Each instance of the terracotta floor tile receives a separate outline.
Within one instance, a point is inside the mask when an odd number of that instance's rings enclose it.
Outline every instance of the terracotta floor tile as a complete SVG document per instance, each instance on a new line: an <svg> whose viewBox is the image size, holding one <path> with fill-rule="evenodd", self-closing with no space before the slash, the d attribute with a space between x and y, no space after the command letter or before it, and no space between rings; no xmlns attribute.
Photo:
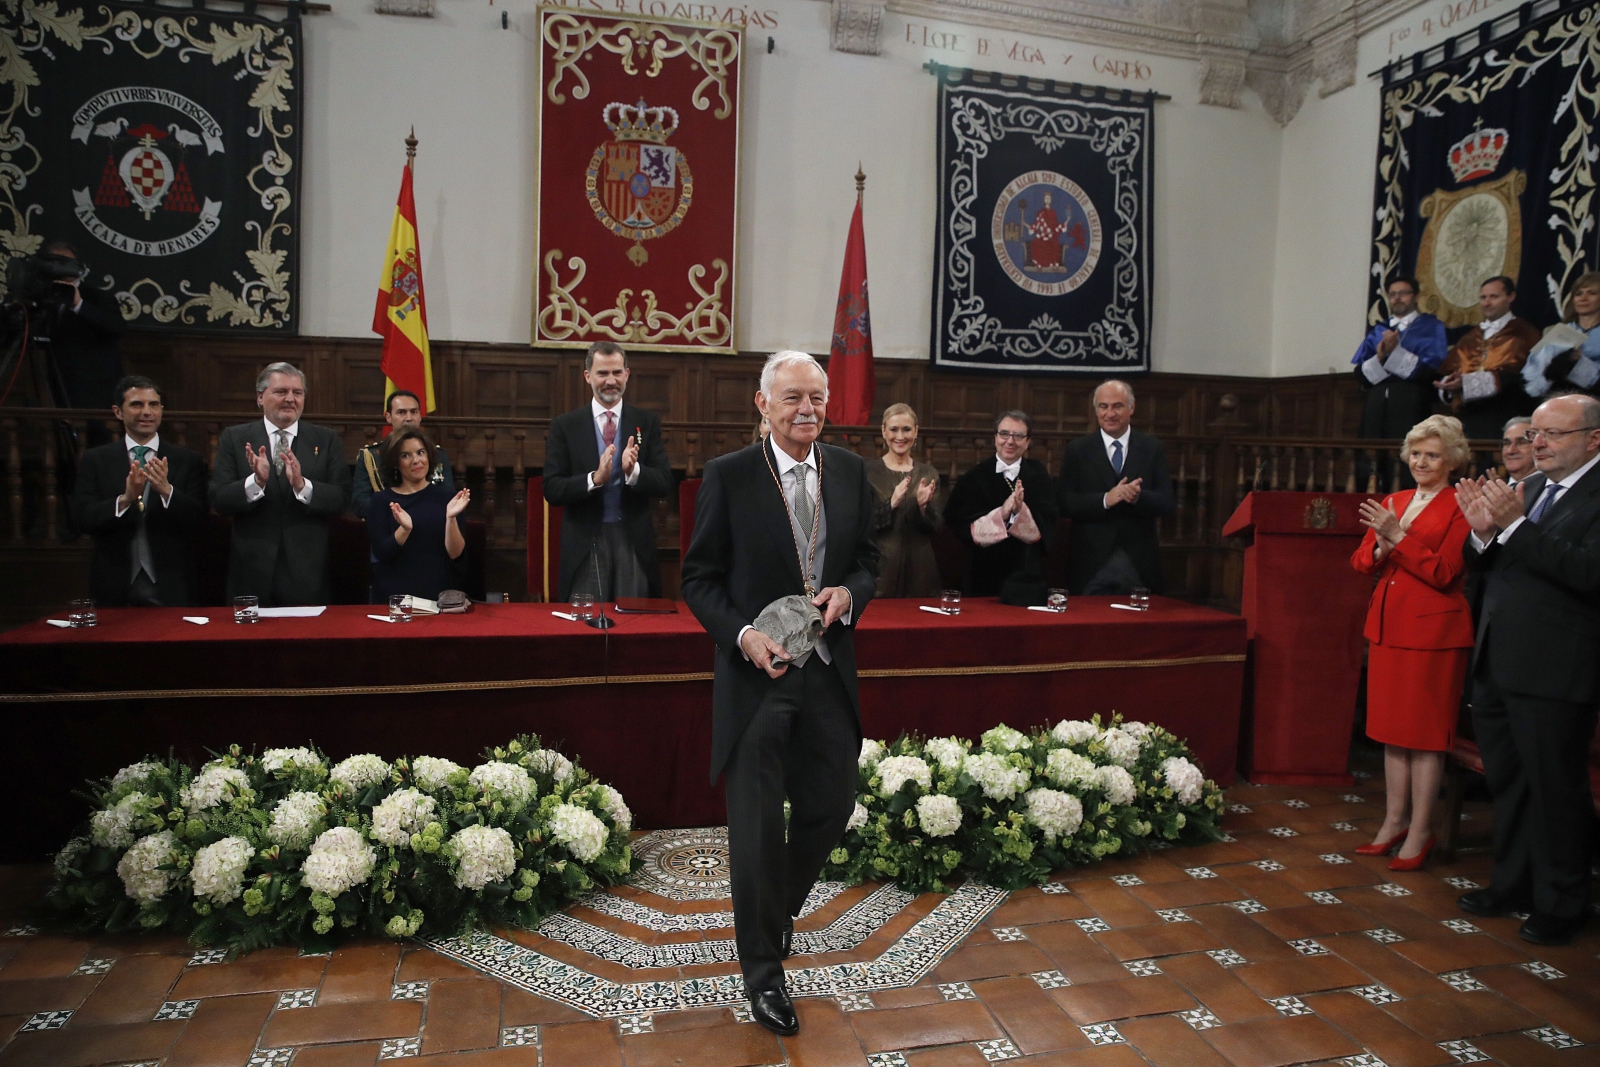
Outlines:
<svg viewBox="0 0 1600 1067"><path fill-rule="evenodd" d="M74 1009L81 1005L102 980L102 976L86 975L11 982L0 981L0 1014L30 1014L38 1011Z"/></svg>
<svg viewBox="0 0 1600 1067"><path fill-rule="evenodd" d="M296 1067L373 1067L376 1063L382 1042L359 1042L305 1047L297 1052L293 1062Z"/></svg>
<svg viewBox="0 0 1600 1067"><path fill-rule="evenodd" d="M1588 1044L1600 1044L1600 989L1592 983L1570 977L1552 980L1541 979L1519 967L1497 967L1475 971L1473 976L1518 1005Z"/></svg>
<svg viewBox="0 0 1600 1067"><path fill-rule="evenodd" d="M1186 909L1191 917L1219 937L1225 945L1252 962L1294 958L1299 954L1282 939L1275 936L1255 921L1253 916L1247 915L1232 907L1214 905L1202 907Z"/></svg>
<svg viewBox="0 0 1600 1067"><path fill-rule="evenodd" d="M594 1020L585 1022L551 1026L541 1029L540 1034L544 1063L552 1067L619 1067L622 1063L622 1049L616 1024L606 1020Z"/></svg>
<svg viewBox="0 0 1600 1067"><path fill-rule="evenodd" d="M846 1015L833 998L802 998L794 1003L801 1028L798 1035L782 1039L783 1048L792 1067L867 1067L865 1055Z"/></svg>
<svg viewBox="0 0 1600 1067"><path fill-rule="evenodd" d="M1201 1031L1203 1038L1234 1067L1273 1067L1331 1059L1359 1054L1363 1049L1313 1014L1233 1024Z"/></svg>
<svg viewBox="0 0 1600 1067"><path fill-rule="evenodd" d="M539 1067L539 1049L533 1046L521 1046L443 1054L418 1061L421 1067ZM621 1060L606 1060L580 1061L564 1058L558 1061L545 1060L547 1067L565 1067L569 1062L585 1067L590 1063L599 1064L617 1063Z"/></svg>
<svg viewBox="0 0 1600 1067"><path fill-rule="evenodd" d="M1537 1017L1494 992L1457 992L1452 990L1441 994L1405 1000L1383 1006L1387 1012L1426 1038L1436 1042L1539 1027L1542 1023Z"/></svg>
<svg viewBox="0 0 1600 1067"><path fill-rule="evenodd" d="M0 981L15 981L69 976L85 957L91 945L89 941L63 938L46 934L28 939L15 950L0 972Z"/></svg>
<svg viewBox="0 0 1600 1067"><path fill-rule="evenodd" d="M1003 942L993 944L959 948L937 967L934 973L939 982L967 981L983 978L1029 974L1052 968L1051 960L1037 947L1026 942Z"/></svg>
<svg viewBox="0 0 1600 1067"><path fill-rule="evenodd" d="M1336 891L1345 887L1371 885L1386 880L1383 876L1367 869L1359 864L1329 864L1320 862L1315 866L1292 868L1280 873L1287 882L1305 892L1320 891Z"/></svg>
<svg viewBox="0 0 1600 1067"><path fill-rule="evenodd" d="M1384 945L1360 933L1338 935L1317 939L1329 951L1369 976L1371 980L1383 985L1402 997L1425 996L1444 992L1450 989L1432 972L1421 968L1395 951L1400 945Z"/></svg>
<svg viewBox="0 0 1600 1067"><path fill-rule="evenodd" d="M142 1060L162 1060L186 1025L183 1021L150 1022L19 1033L0 1053L0 1063L8 1067L82 1067L93 1064L126 1063Z"/></svg>
<svg viewBox="0 0 1600 1067"><path fill-rule="evenodd" d="M1014 977L978 982L971 985L974 991L995 1017L1012 1041L1023 1053L1028 1054L1085 1046L1090 1043L1076 1023L1068 1017L1057 1002L1030 977Z"/></svg>
<svg viewBox="0 0 1600 1067"><path fill-rule="evenodd" d="M582 1022L588 1020L589 1016L565 1005L507 986L503 991L501 1026L508 1027Z"/></svg>
<svg viewBox="0 0 1600 1067"><path fill-rule="evenodd" d="M988 922L993 925L1008 926L1019 926L1089 917L1094 913L1086 902L1075 894L1037 894L1023 899L1013 899L1002 905L991 914Z"/></svg>
<svg viewBox="0 0 1600 1067"><path fill-rule="evenodd" d="M423 1055L498 1046L501 1023L501 984L487 979L438 981L431 985L427 1001L421 1049Z"/></svg>
<svg viewBox="0 0 1600 1067"><path fill-rule="evenodd" d="M659 1032L622 1036L625 1060L630 1067L678 1067L689 1064L699 1067L754 1067L783 1062L784 1055L775 1036L758 1025L730 1025L691 1031Z"/></svg>
<svg viewBox="0 0 1600 1067"><path fill-rule="evenodd" d="M1278 1014L1275 1009L1249 988L1230 970L1204 954L1193 954L1163 959L1160 963L1163 971L1209 1009L1224 1023L1241 1022L1253 1019L1274 1017Z"/></svg>
<svg viewBox="0 0 1600 1067"><path fill-rule="evenodd" d="M1372 926L1391 929L1409 940L1439 939L1459 936L1436 920L1422 914L1410 906L1408 898L1392 898L1375 891L1356 890L1347 893L1344 899L1358 910L1372 918Z"/></svg>
<svg viewBox="0 0 1600 1067"><path fill-rule="evenodd" d="M1522 951L1484 934L1452 934L1448 937L1402 942L1392 946L1393 950L1426 970L1436 973L1525 962L1530 958Z"/></svg>
<svg viewBox="0 0 1600 1067"><path fill-rule="evenodd" d="M1256 923L1273 934L1285 940L1312 938L1344 932L1361 931L1374 928L1372 920L1360 910L1344 905L1302 904L1295 907L1272 910L1251 916Z"/></svg>
<svg viewBox="0 0 1600 1067"><path fill-rule="evenodd" d="M396 973L402 945L392 942L361 942L337 948L329 960L317 998L318 1005L361 1001L388 1000L396 980Z"/></svg>
<svg viewBox="0 0 1600 1067"><path fill-rule="evenodd" d="M1073 890L1093 911L1095 915L1113 927L1137 926L1159 921L1151 909L1130 895L1122 888L1108 881L1091 881L1073 883Z"/></svg>
<svg viewBox="0 0 1600 1067"><path fill-rule="evenodd" d="M1077 1024L1085 1025L1146 1015L1163 1014L1191 1009L1196 1006L1192 997L1179 985L1164 975L1078 985L1051 990L1050 994Z"/></svg>
<svg viewBox="0 0 1600 1067"><path fill-rule="evenodd" d="M654 1016L654 1028L657 1032L697 1030L715 1026L733 1025L735 1021L732 1011L727 1008L703 1008L659 1013Z"/></svg>
<svg viewBox="0 0 1600 1067"><path fill-rule="evenodd" d="M1125 1039L1155 1067L1230 1067L1218 1052L1205 1042L1201 1034L1174 1016L1153 1016L1124 1021L1118 1024L1118 1029Z"/></svg>
<svg viewBox="0 0 1600 1067"><path fill-rule="evenodd" d="M1364 974L1337 956L1328 955L1253 964L1232 968L1231 972L1259 996L1267 999L1367 984L1368 980Z"/></svg>
<svg viewBox="0 0 1600 1067"><path fill-rule="evenodd" d="M1004 1035L980 1000L967 1000L905 1008L848 1013L848 1018L867 1053L1000 1038Z"/></svg>
<svg viewBox="0 0 1600 1067"><path fill-rule="evenodd" d="M1183 868L1202 866L1211 867L1234 863L1255 861L1261 857L1261 853L1250 844L1243 842L1213 842L1196 846L1187 847L1171 855L1182 858L1183 863L1174 865Z"/></svg>
<svg viewBox="0 0 1600 1067"><path fill-rule="evenodd" d="M1128 1044L1117 1044L1044 1054L1019 1061L1027 1067L1147 1067L1146 1062Z"/></svg>
<svg viewBox="0 0 1600 1067"><path fill-rule="evenodd" d="M263 959L247 956L235 962L191 967L182 975L172 993L173 999L190 999L279 990L310 988L319 985L328 960L321 957Z"/></svg>
<svg viewBox="0 0 1600 1067"><path fill-rule="evenodd" d="M1222 941L1210 930L1196 922L1159 922L1147 926L1118 929L1094 935L1093 939L1120 961L1175 955L1181 953L1204 951L1223 947Z"/></svg>
<svg viewBox="0 0 1600 1067"><path fill-rule="evenodd" d="M1352 993L1333 992L1304 998L1304 1003L1325 1019L1379 1058L1389 1067L1440 1067L1454 1062L1453 1057L1433 1042L1400 1023L1377 1006Z"/></svg>
<svg viewBox="0 0 1600 1067"><path fill-rule="evenodd" d="M275 1012L263 1034L260 1047L282 1047L330 1042L417 1036L421 1030L423 1005L415 1001L384 1001L380 1002L356 1002Z"/></svg>
<svg viewBox="0 0 1600 1067"><path fill-rule="evenodd" d="M0 1016L0 1049L15 1036L20 1027L29 1019L31 1015L17 1014Z"/></svg>
<svg viewBox="0 0 1600 1067"><path fill-rule="evenodd" d="M266 1021L276 1005L277 994L265 993L203 999L195 1014L184 1027L163 1067L236 1067L247 1060L252 1049L256 1047Z"/></svg>
<svg viewBox="0 0 1600 1067"><path fill-rule="evenodd" d="M1075 983L1117 980L1126 976L1127 972L1113 956L1076 925L1069 922L1034 926L1028 930L1029 939L1050 957L1054 966Z"/></svg>
<svg viewBox="0 0 1600 1067"><path fill-rule="evenodd" d="M943 1002L944 998L933 981L929 980L924 984L872 993L871 997L878 1008L889 1008L910 1007Z"/></svg>
<svg viewBox="0 0 1600 1067"><path fill-rule="evenodd" d="M428 949L406 951L394 981L398 983L426 980L479 977L482 973Z"/></svg>
<svg viewBox="0 0 1600 1067"><path fill-rule="evenodd" d="M70 1026L144 1022L150 1021L161 1004L168 999L168 992L187 963L181 957L153 955L123 957L116 962L74 1014Z"/></svg>
<svg viewBox="0 0 1600 1067"><path fill-rule="evenodd" d="M1589 1048L1556 1050L1521 1033L1498 1034L1472 1038L1472 1044L1497 1061L1515 1067L1573 1067L1600 1062L1600 1049Z"/></svg>
<svg viewBox="0 0 1600 1067"><path fill-rule="evenodd" d="M1133 886L1126 891L1153 909L1183 908L1243 899L1244 895L1238 888L1222 878L1218 877Z"/></svg>
<svg viewBox="0 0 1600 1067"><path fill-rule="evenodd" d="M909 1053L906 1058L909 1067L987 1067L988 1062L976 1046L971 1044L961 1044L926 1051Z"/></svg>
<svg viewBox="0 0 1600 1067"><path fill-rule="evenodd" d="M1217 870L1218 874L1239 889L1244 897L1255 899L1270 909L1288 909L1306 904L1307 900L1302 890L1284 881L1278 872L1264 872L1248 865Z"/></svg>

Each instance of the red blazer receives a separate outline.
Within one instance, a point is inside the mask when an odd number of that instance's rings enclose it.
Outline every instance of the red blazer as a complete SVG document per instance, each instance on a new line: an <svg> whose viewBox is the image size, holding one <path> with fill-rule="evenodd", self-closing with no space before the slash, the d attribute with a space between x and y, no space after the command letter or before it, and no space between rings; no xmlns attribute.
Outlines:
<svg viewBox="0 0 1600 1067"><path fill-rule="evenodd" d="M1352 567L1362 574L1376 574L1378 578L1369 606L1363 633L1368 641L1394 647L1417 649L1471 648L1475 642L1469 604L1463 592L1465 569L1463 546L1470 529L1455 500L1454 487L1447 487L1417 515L1405 537L1383 561L1373 562L1377 536L1370 528L1351 558ZM1402 516L1415 491L1409 490L1390 495L1383 503Z"/></svg>

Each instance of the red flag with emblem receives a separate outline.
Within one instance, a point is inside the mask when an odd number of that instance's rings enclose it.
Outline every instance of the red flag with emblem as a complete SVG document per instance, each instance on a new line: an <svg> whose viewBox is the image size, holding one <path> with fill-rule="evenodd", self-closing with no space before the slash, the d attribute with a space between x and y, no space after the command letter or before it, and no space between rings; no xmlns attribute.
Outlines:
<svg viewBox="0 0 1600 1067"><path fill-rule="evenodd" d="M870 420L875 394L875 381L868 304L868 290L862 202L865 177L859 170L856 177L858 196L849 231L833 329L828 373L829 387L828 420L844 425L866 425Z"/></svg>
<svg viewBox="0 0 1600 1067"><path fill-rule="evenodd" d="M397 390L408 390L420 398L423 415L436 409L417 230L417 215L413 196L412 165L416 142L414 136L407 138L407 161L403 174L377 296L373 328L383 339L381 366L386 379L385 400Z"/></svg>

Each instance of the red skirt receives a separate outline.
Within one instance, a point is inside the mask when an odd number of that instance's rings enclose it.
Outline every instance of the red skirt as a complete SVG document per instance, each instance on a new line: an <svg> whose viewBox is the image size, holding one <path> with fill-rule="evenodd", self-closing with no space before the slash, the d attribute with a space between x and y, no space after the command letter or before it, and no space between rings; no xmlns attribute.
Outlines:
<svg viewBox="0 0 1600 1067"><path fill-rule="evenodd" d="M1418 650L1368 643L1367 736L1378 743L1416 750L1448 752L1452 747L1471 649Z"/></svg>

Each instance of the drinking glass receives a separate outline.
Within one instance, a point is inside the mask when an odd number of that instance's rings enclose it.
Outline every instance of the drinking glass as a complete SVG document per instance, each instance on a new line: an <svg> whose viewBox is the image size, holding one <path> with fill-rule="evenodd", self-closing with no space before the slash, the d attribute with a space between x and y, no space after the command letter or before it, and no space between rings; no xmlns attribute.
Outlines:
<svg viewBox="0 0 1600 1067"><path fill-rule="evenodd" d="M1052 588L1047 590L1046 606L1053 612L1066 612L1068 604L1068 595L1067 590L1060 588Z"/></svg>
<svg viewBox="0 0 1600 1067"><path fill-rule="evenodd" d="M1139 611L1149 611L1151 604L1151 595L1149 589L1144 587L1136 587L1130 592L1129 605Z"/></svg>
<svg viewBox="0 0 1600 1067"><path fill-rule="evenodd" d="M410 623L413 618L413 603L411 595L399 594L389 596L389 617L391 622L400 623Z"/></svg>
<svg viewBox="0 0 1600 1067"><path fill-rule="evenodd" d="M960 615L961 590L948 589L941 592L941 610L948 615Z"/></svg>
<svg viewBox="0 0 1600 1067"><path fill-rule="evenodd" d="M595 617L595 593L573 593L573 614L578 617L578 622L586 622Z"/></svg>
<svg viewBox="0 0 1600 1067"><path fill-rule="evenodd" d="M69 615L68 620L72 628L86 628L95 626L97 622L97 617L92 599L72 599L69 605Z"/></svg>
<svg viewBox="0 0 1600 1067"><path fill-rule="evenodd" d="M238 624L256 624L259 620L259 598L255 596L237 596L232 599L234 621Z"/></svg>

